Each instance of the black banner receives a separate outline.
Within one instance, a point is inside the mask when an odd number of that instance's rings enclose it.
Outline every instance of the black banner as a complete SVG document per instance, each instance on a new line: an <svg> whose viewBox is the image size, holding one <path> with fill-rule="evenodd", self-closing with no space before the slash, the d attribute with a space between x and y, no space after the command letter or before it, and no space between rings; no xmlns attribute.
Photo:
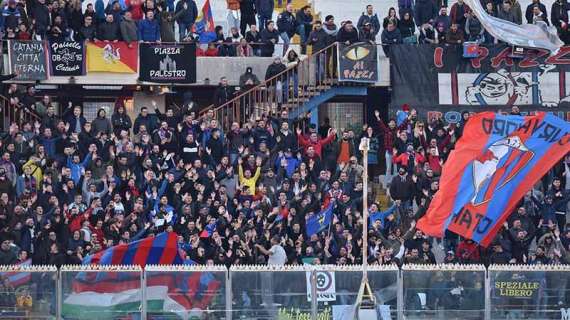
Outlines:
<svg viewBox="0 0 570 320"><path fill-rule="evenodd" d="M463 58L463 46L399 45L392 45L390 51L392 95L392 109L397 110L405 103L431 118L441 115L452 122L459 119L461 111L478 112L488 110L498 112L510 112L513 106L518 106L523 114L531 113L535 111L547 111L552 112L565 119L570 119L570 47L563 47L557 54L550 56L548 51L540 50L526 50L521 56L513 55L512 47L505 45L479 47L478 58Z"/></svg>
<svg viewBox="0 0 570 320"><path fill-rule="evenodd" d="M338 52L339 81L370 83L376 83L378 80L378 63L377 50L376 46L368 43L357 43L347 46L339 43Z"/></svg>
<svg viewBox="0 0 570 320"><path fill-rule="evenodd" d="M167 43L163 44L155 43L144 43L139 46L140 63L139 74L139 79L143 81L159 83L196 83L196 45L192 43Z"/></svg>
<svg viewBox="0 0 570 320"><path fill-rule="evenodd" d="M85 74L85 48L83 42L67 41L49 42L50 50L50 58L51 66L50 74L54 76L79 76Z"/></svg>
<svg viewBox="0 0 570 320"><path fill-rule="evenodd" d="M22 81L28 81L43 80L47 79L46 62L46 50L44 42L40 41L25 41L9 40L9 59L11 71L20 74L13 80Z"/></svg>

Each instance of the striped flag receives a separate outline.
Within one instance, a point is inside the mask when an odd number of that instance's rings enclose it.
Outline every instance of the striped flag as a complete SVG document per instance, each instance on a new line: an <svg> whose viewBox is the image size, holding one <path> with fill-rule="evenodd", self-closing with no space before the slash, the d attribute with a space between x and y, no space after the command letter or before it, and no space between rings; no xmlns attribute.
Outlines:
<svg viewBox="0 0 570 320"><path fill-rule="evenodd" d="M5 279L7 279L8 282L12 287L16 288L29 283L31 279L31 273L29 272L0 272L0 278ZM31 266L31 259L28 259L24 261L17 264L15 265L18 266Z"/></svg>
<svg viewBox="0 0 570 320"><path fill-rule="evenodd" d="M215 28L211 6L209 0L206 0L201 11L198 16L195 22L194 27L194 32L198 34L200 38L200 43L207 43L216 39Z"/></svg>
<svg viewBox="0 0 570 320"><path fill-rule="evenodd" d="M72 293L64 301L62 310L64 317L76 319L114 319L138 312L141 304L141 280L139 272L80 272L75 278L71 285ZM191 310L204 310L212 301L221 285L221 281L217 280L212 273L207 272L158 273L149 275L146 280L146 299L148 312L163 313L173 313L185 318ZM84 259L83 264L118 265L139 265L143 267L152 264L171 265L196 264L191 260L185 259L185 255L179 247L177 234L164 232L154 237L144 239L127 244L115 246Z"/></svg>

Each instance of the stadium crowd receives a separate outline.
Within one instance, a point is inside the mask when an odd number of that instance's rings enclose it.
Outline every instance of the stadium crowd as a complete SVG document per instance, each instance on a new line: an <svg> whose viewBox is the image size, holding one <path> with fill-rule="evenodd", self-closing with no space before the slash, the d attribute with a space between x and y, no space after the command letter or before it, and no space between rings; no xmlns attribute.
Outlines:
<svg viewBox="0 0 570 320"><path fill-rule="evenodd" d="M20 103L42 116L36 121L13 123L2 137L0 167L0 265L20 263L30 258L33 264L77 264L87 255L165 231L175 231L188 258L202 264L297 264L309 257L314 263L361 264L363 175L362 156L358 148L361 137L370 138L369 167L370 181L388 194L390 204L376 202L384 192L374 192L370 205L369 262L374 264L431 263L570 263L570 229L566 225L570 184L570 156L558 164L522 201L489 249L448 232L443 239L430 239L415 228L415 221L424 214L439 186L438 181L444 163L462 132L469 113L458 123L445 123L443 119L420 119L416 111L405 106L396 119L381 119L379 111L358 130L337 130L328 123L310 123L310 114L291 120L286 109L223 129L211 111L201 118L191 109L167 109L165 113L143 106L135 119L131 119L119 103L111 116L101 108L92 122L83 118L81 106L71 106L58 115L49 98L38 99L32 85L23 93L13 84L6 93L13 106ZM391 43L460 43L465 40L493 42L462 0L454 4L447 14L447 1L400 0L381 22L369 5L355 26L347 20L338 29L332 16L327 16L324 23L314 20L307 6L295 14L288 3L275 23L271 19L273 0L228 1L228 8L241 14L228 16L231 28L228 39L221 28L204 55L274 55L274 46L281 39L287 46L295 34L300 35L303 54L308 44L317 50L335 42L373 41L379 33L386 50ZM193 40L192 29L198 15L194 0L166 1L110 1L106 9L101 0L83 10L80 1L9 1L3 10L1 24L7 38L27 39L34 38L115 41L158 41ZM523 23L521 9L516 0L484 1L488 12L515 23ZM320 212L326 202L333 202L334 219L326 229L307 235L307 218ZM567 33L568 3L558 0L552 7L551 20L563 37ZM525 14L526 23L548 22L547 11L539 0L533 0ZM216 97L217 105L227 101L229 89L223 84ZM239 42L242 50L223 50L225 44ZM175 23L180 30L176 38Z"/></svg>
<svg viewBox="0 0 570 320"><path fill-rule="evenodd" d="M424 214L438 186L438 177L450 152L461 135L469 115L466 111L460 124L447 124L440 118L425 121L405 106L396 119L382 119L378 111L360 131L332 129L327 120L318 127L309 121L310 114L291 120L286 110L222 128L211 111L199 118L193 110L168 108L165 113L143 107L135 119L130 118L119 103L111 116L101 109L94 120L86 121L79 106L70 107L59 117L49 99L36 100L32 95L11 90L10 99L46 109L41 121L13 123L1 139L0 180L0 265L20 263L30 258L33 264L79 264L84 257L118 244L127 243L165 231L177 233L188 258L202 264L298 264L309 258L315 263L342 264L361 264L363 175L362 156L358 148L361 137L370 138L369 169L371 184L387 191L391 203L378 204L382 192L376 192L370 205L369 262L374 264L431 263L570 263L570 230L566 225L570 173L568 157L556 167L525 197L490 247L486 249L450 233L442 239L430 239L415 228L415 221ZM308 219L332 202L334 217L331 223L309 232Z"/></svg>
<svg viewBox="0 0 570 320"><path fill-rule="evenodd" d="M490 44L497 41L487 33L469 7L459 0L448 9L446 0L397 0L398 11L391 7L384 18L379 17L371 4L367 6L355 25L351 20L341 21L338 27L333 15L326 15L323 22L312 16L311 6L304 6L295 12L291 4L279 3L283 10L272 20L274 10L280 10L272 0L227 0L227 31L220 25L201 42L207 41L207 46L199 47L197 54L201 56L272 56L275 52L275 45L281 41L283 49L281 54L285 54L293 37L298 35L302 53L306 53L306 45L312 45L315 51L335 42L352 43L359 41L375 41L384 44L384 51L388 51L390 43L438 43L459 44L468 41ZM3 6L0 27L4 39L28 40L33 39L92 41L158 42L197 41L205 24L202 20L197 27L199 12L195 0L145 0L111 0L106 3L102 0L83 5L82 1L7 0ZM555 0L549 13L540 0L533 0L527 7L523 16L521 6L517 0L479 0L490 15L518 24L543 22L556 27L560 37L567 44L570 40L570 33L568 29L568 3L564 0Z"/></svg>

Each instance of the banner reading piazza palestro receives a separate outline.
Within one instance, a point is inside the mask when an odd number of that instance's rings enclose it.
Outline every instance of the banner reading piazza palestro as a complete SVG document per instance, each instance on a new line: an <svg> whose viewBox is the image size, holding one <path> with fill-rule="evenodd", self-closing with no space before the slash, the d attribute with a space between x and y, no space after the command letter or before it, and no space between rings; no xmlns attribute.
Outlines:
<svg viewBox="0 0 570 320"><path fill-rule="evenodd" d="M140 54L140 58L139 79L142 81L160 83L196 83L196 45L192 43L144 43L139 46Z"/></svg>

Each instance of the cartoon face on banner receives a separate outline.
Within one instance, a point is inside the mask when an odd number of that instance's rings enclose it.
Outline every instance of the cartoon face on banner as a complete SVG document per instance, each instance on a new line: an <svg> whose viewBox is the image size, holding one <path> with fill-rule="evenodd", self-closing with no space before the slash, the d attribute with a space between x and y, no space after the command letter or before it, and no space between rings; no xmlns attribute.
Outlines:
<svg viewBox="0 0 570 320"><path fill-rule="evenodd" d="M442 105L448 105L498 106L529 105L542 106L548 108L557 107L564 102L570 102L570 85L566 80L566 73L550 72L556 67L552 65L541 65L539 71L511 72L505 69L500 69L495 72L487 73L462 73L454 74L442 73L438 75L439 81L439 100Z"/></svg>
<svg viewBox="0 0 570 320"><path fill-rule="evenodd" d="M480 205L490 200L495 192L502 187L518 174L521 170L527 164L534 154L534 153L527 148L519 136L513 136L498 140L492 144L477 158L473 162L473 182L475 191L471 203L475 205Z"/></svg>

